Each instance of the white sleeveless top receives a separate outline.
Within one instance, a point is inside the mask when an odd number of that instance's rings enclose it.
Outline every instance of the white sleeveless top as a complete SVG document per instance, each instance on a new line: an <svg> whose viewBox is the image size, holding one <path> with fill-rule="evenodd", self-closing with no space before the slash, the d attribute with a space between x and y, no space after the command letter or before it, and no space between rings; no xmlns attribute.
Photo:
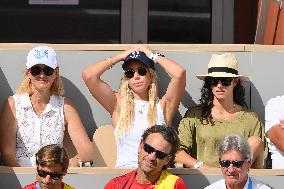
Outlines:
<svg viewBox="0 0 284 189"><path fill-rule="evenodd" d="M133 127L130 130L123 133L119 135L118 132L118 127L115 128L114 133L116 142L117 150L117 154L116 167L119 168L137 168L138 166L138 149L141 139L141 137L144 131L149 127L147 123L148 123L147 117L148 109L148 101L138 100L134 100L135 106L135 114L133 123ZM156 124L160 125L164 125L165 124L165 120L163 112L159 101L159 103L157 103L157 113Z"/></svg>
<svg viewBox="0 0 284 189"><path fill-rule="evenodd" d="M63 110L64 106L64 97L52 95L50 98L49 102L40 116L37 116L34 110L28 94L21 95L15 94L13 98L15 102L16 114L17 125L16 138L16 158L18 162L22 166L35 166L35 153L37 153L40 148L50 144L58 144L63 146L64 130L65 130L64 123L64 114Z"/></svg>

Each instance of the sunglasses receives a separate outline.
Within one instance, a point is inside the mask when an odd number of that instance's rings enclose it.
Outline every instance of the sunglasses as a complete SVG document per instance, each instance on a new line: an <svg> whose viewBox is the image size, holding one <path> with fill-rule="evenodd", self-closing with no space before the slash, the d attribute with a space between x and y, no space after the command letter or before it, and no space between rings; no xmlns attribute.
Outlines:
<svg viewBox="0 0 284 189"><path fill-rule="evenodd" d="M129 79L133 77L134 77L135 71L136 70L134 70L130 68L131 69L127 69L124 73L125 77ZM147 73L147 68L143 67L139 67L137 71L137 73L141 76L145 76Z"/></svg>
<svg viewBox="0 0 284 189"><path fill-rule="evenodd" d="M61 178L63 174L64 173L55 173L45 172L47 171L37 169L37 172L40 177L45 178L48 174L53 180L57 180Z"/></svg>
<svg viewBox="0 0 284 189"><path fill-rule="evenodd" d="M232 163L233 167L239 168L243 165L245 161L244 160L236 161L224 160L220 160L219 163L221 166L222 167L228 168Z"/></svg>
<svg viewBox="0 0 284 189"><path fill-rule="evenodd" d="M143 146L144 151L148 153L149 154L153 153L154 152L155 152L155 156L159 159L161 159L161 160L168 156L169 156L171 155L164 152L157 150L153 147L146 143L144 143L144 148Z"/></svg>
<svg viewBox="0 0 284 189"><path fill-rule="evenodd" d="M217 86L219 82L220 80L223 86L227 86L231 85L231 81L232 82L234 78L230 77L206 77L206 80L205 81L209 84L211 85L209 86Z"/></svg>
<svg viewBox="0 0 284 189"><path fill-rule="evenodd" d="M39 66L34 66L30 68L30 72L33 76L37 76L38 75L43 71L43 72L46 76L50 76L54 73L54 69L48 66L46 66L42 68Z"/></svg>

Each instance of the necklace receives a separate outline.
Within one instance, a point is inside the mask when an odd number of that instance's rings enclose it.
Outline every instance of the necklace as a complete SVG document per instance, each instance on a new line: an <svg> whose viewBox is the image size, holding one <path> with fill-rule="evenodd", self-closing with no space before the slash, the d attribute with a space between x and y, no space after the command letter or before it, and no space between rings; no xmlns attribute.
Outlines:
<svg viewBox="0 0 284 189"><path fill-rule="evenodd" d="M144 108L148 103L148 102L144 104L141 108L141 109L138 110L139 115L140 114L143 114L144 112Z"/></svg>
<svg viewBox="0 0 284 189"><path fill-rule="evenodd" d="M220 114L223 115L227 115L232 113L236 108L236 104L233 104L233 108L227 111L221 111L216 109L216 107L213 107L215 111L216 111Z"/></svg>

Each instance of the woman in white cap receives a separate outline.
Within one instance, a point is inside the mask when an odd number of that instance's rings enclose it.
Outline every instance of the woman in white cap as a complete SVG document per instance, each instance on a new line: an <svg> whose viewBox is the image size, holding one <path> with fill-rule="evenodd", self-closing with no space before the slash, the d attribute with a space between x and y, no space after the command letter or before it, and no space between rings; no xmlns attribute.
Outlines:
<svg viewBox="0 0 284 189"><path fill-rule="evenodd" d="M165 124L170 125L178 107L182 96L184 92L186 77L185 69L173 61L159 54L154 52L148 47L140 45L116 55L116 56L106 58L86 68L83 73L83 78L91 93L98 101L110 114L112 118L112 124L115 129L115 137L117 149L117 156L116 167L130 168L134 168L138 166L138 148L142 134L147 128L156 124L162 125ZM108 84L100 79L102 74L120 61L124 61L122 65L124 72L121 80L119 92L114 92ZM165 94L160 101L157 96L157 77L154 64L155 62L161 65L171 76L171 80Z"/></svg>
<svg viewBox="0 0 284 189"><path fill-rule="evenodd" d="M212 55L211 59L208 65L208 74L204 75L197 75L197 78L203 80L204 82L201 92L200 106L189 108L180 123L179 128L179 135L181 142L181 150L176 157L176 161L187 167L192 167L196 168L203 167L218 167L218 161L217 148L220 142L226 135L235 134L240 135L249 140L253 154L252 167L257 168L261 168L263 165L264 143L264 129L263 124L256 112L247 109L247 106L245 100L245 90L241 83L241 81L249 79L247 77L240 75L239 76L237 58L232 54L227 53L219 55L217 54Z"/></svg>
<svg viewBox="0 0 284 189"><path fill-rule="evenodd" d="M35 155L41 147L51 144L58 144L63 146L64 131L67 130L78 153L78 159L74 157L70 164L77 165L79 160L86 161L92 160L95 153L92 143L89 139L81 121L79 115L74 106L69 99L63 97L63 87L59 73L59 68L57 63L56 54L52 48L45 46L39 46L30 50L27 57L26 68L24 72L24 78L15 95L9 97L1 113L0 120L0 147L3 161L6 166L35 166Z"/></svg>

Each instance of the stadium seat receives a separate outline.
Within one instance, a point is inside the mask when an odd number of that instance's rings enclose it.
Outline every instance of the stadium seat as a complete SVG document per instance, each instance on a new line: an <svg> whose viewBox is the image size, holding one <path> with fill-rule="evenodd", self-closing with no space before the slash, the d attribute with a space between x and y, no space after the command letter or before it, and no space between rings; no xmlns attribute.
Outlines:
<svg viewBox="0 0 284 189"><path fill-rule="evenodd" d="M94 160L95 167L108 167L113 168L115 167L116 157L116 145L114 137L114 129L112 125L103 125L98 128L95 132L93 136L93 140L95 147L96 152L98 152Z"/></svg>

